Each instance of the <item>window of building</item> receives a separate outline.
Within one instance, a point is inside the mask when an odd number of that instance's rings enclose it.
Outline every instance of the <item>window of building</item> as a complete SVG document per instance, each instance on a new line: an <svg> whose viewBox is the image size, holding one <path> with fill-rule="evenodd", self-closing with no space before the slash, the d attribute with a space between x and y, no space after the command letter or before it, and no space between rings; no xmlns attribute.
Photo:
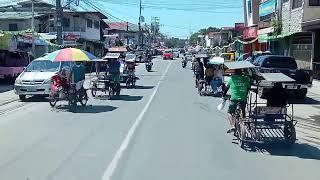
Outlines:
<svg viewBox="0 0 320 180"><path fill-rule="evenodd" d="M93 23L91 19L87 19L87 26L88 28L92 28Z"/></svg>
<svg viewBox="0 0 320 180"><path fill-rule="evenodd" d="M70 27L70 19L68 18L62 18L62 26L68 28Z"/></svg>
<svg viewBox="0 0 320 180"><path fill-rule="evenodd" d="M320 0L309 0L309 6L320 6Z"/></svg>
<svg viewBox="0 0 320 180"><path fill-rule="evenodd" d="M252 12L252 7L251 9L252 5L251 0L248 0L247 3L248 14L251 14Z"/></svg>
<svg viewBox="0 0 320 180"><path fill-rule="evenodd" d="M298 8L302 6L302 4L303 0L292 0L292 9Z"/></svg>
<svg viewBox="0 0 320 180"><path fill-rule="evenodd" d="M95 29L99 29L100 27L99 21L94 21L94 27Z"/></svg>
<svg viewBox="0 0 320 180"><path fill-rule="evenodd" d="M283 0L283 3L285 3L289 1L290 0Z"/></svg>
<svg viewBox="0 0 320 180"><path fill-rule="evenodd" d="M9 31L17 31L18 29L17 24L9 24Z"/></svg>

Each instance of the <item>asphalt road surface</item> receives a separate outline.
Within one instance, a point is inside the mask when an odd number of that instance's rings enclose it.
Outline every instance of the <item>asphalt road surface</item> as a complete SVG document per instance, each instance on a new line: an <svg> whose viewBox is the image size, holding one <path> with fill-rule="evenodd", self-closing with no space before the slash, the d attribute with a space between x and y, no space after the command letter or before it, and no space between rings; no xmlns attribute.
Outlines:
<svg viewBox="0 0 320 180"><path fill-rule="evenodd" d="M140 79L137 83L137 89L123 89L119 98L115 100L107 100L102 96L95 98L90 97L87 107L80 107L74 112L69 111L66 102L61 102L58 107L52 109L44 99L31 98L25 103L16 101L2 106L0 112L0 180L70 180L212 180L227 179L268 180L274 179L295 180L319 180L320 154L320 149L300 140L290 150L282 147L268 147L245 150L241 149L232 135L226 134L228 128L225 110L221 112L216 109L221 99L212 97L201 97L197 94L189 63L186 69L182 69L180 60L170 61L164 61L159 58L154 60L153 72L146 72L144 65L138 66L136 74Z"/></svg>

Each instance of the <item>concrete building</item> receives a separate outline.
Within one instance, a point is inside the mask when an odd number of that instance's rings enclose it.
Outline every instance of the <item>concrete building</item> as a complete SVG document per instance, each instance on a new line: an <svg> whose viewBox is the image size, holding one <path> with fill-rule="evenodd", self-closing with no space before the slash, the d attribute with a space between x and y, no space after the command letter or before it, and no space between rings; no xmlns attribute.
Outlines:
<svg viewBox="0 0 320 180"><path fill-rule="evenodd" d="M63 36L63 45L66 47L77 47L88 51L97 56L102 56L104 52L103 31L106 25L102 20L108 18L100 12L95 12L73 11L68 9L64 9L62 22ZM38 57L49 51L49 52L57 49L46 42L50 41L55 44L56 36L56 22L54 6L48 3L37 0L34 7L35 13L35 32L41 34L41 36L36 36L36 52L35 56ZM31 1L26 1L14 5L3 8L0 8L1 13L0 20L0 30L5 31L22 31L31 29L31 19L32 15L30 11ZM31 33L17 34L19 43L25 45L24 51L30 51L32 39Z"/></svg>
<svg viewBox="0 0 320 180"><path fill-rule="evenodd" d="M243 52L246 53L251 53L255 51L265 50L266 49L264 41L263 43L259 43L257 37L258 39L258 33L259 13L259 5L260 1L258 0L243 0L244 6L244 13L245 27L243 31L243 35L242 40L246 42L248 42L243 45Z"/></svg>

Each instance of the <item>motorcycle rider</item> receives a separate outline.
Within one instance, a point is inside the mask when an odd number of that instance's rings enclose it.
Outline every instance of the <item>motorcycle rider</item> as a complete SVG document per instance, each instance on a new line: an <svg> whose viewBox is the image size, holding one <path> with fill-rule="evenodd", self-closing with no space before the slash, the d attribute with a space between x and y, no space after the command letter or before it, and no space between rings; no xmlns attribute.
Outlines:
<svg viewBox="0 0 320 180"><path fill-rule="evenodd" d="M242 69L235 69L234 73L229 80L225 89L224 90L223 97L225 97L229 89L231 90L231 95L230 102L228 110L228 119L230 124L232 128L227 131L227 133L232 133L230 132L235 131L235 126L234 128L235 122L234 116L237 106L237 104L240 103L242 115L242 118L245 118L245 110L247 102L247 95L249 91L250 87L250 77L242 73Z"/></svg>

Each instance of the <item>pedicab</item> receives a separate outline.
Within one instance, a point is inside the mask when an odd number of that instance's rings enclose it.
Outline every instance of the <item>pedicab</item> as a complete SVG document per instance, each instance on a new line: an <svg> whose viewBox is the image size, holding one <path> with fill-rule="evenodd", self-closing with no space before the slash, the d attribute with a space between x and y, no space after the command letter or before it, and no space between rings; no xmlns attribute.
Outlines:
<svg viewBox="0 0 320 180"><path fill-rule="evenodd" d="M235 120L235 135L239 141L239 145L243 148L252 144L282 144L291 145L295 143L296 139L296 135L295 126L297 122L293 116L293 104L288 104L286 100L282 105L272 105L268 101L264 102L258 98L258 88L265 83L274 84L272 85L280 84L280 88L285 89L286 87L283 83L295 82L295 80L281 73L262 73L258 74L254 74L250 77L252 81L257 81L256 85L251 87L248 96L245 118L242 118L240 104L237 104L236 112L234 116ZM253 69L254 65L247 61L240 61L236 62L229 62L224 65L233 70L238 69ZM275 89L275 94L280 93L279 89ZM291 113L287 113L289 108L291 108ZM271 100L273 97L270 97L270 102Z"/></svg>
<svg viewBox="0 0 320 180"><path fill-rule="evenodd" d="M114 53L119 54L118 60L119 60L121 64L120 71L120 82L122 83L126 83L126 82L128 75L127 73L126 75L125 67L125 63L124 63L126 55L128 51L127 47L119 46L120 47L116 47L108 48L108 53Z"/></svg>
<svg viewBox="0 0 320 180"><path fill-rule="evenodd" d="M136 56L133 54L127 54L125 60L125 66L123 76L125 80L126 87L129 88L134 88L135 86L136 81L135 70L135 60Z"/></svg>
<svg viewBox="0 0 320 180"><path fill-rule="evenodd" d="M204 72L197 72L197 68L197 64L195 63L193 70L194 71L195 79L195 86L198 90L199 89L199 85L198 87L200 81L203 81L203 77L202 76ZM199 61L203 60L202 61L204 67L198 67L199 68L203 69L203 68L207 66L208 61L210 57L206 54L196 54L195 57L196 62Z"/></svg>
<svg viewBox="0 0 320 180"><path fill-rule="evenodd" d="M206 66L205 76L204 80L200 80L198 86L198 91L201 96L204 95L212 95L217 96L222 95L223 89L224 75L223 73L224 59L220 57L214 57L210 59L209 59ZM208 72L210 71L211 76L208 76Z"/></svg>
<svg viewBox="0 0 320 180"><path fill-rule="evenodd" d="M87 105L88 97L86 90L83 86L84 80L79 82L75 83L68 82L68 77L63 72L59 72L59 73L52 77L52 82L51 91L49 95L49 103L53 108L58 101L62 101L63 100L67 101L70 108L76 107L78 101L83 106ZM97 57L85 51L79 49L73 48L66 48L64 49L58 50L48 54L44 57L50 60L56 62L78 62L91 61ZM73 67L67 67L71 69Z"/></svg>
<svg viewBox="0 0 320 180"><path fill-rule="evenodd" d="M91 75L96 77L92 77L90 83L90 87L91 93L93 97L97 96L97 92L101 92L108 95L108 99L110 99L115 95L119 96L121 88L120 89L120 84L116 84L114 79L112 79L112 76L105 71L100 74L100 73L95 74L97 75ZM104 69L106 70L108 62L109 64L111 60L118 60L119 62L120 53L107 53L106 56L101 59L97 59L93 60L97 63L106 65Z"/></svg>

